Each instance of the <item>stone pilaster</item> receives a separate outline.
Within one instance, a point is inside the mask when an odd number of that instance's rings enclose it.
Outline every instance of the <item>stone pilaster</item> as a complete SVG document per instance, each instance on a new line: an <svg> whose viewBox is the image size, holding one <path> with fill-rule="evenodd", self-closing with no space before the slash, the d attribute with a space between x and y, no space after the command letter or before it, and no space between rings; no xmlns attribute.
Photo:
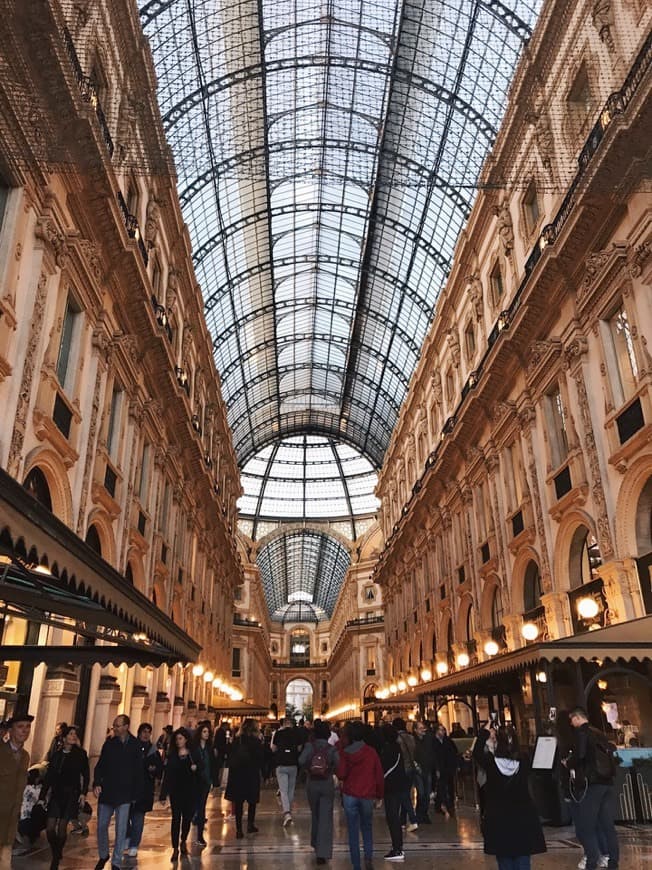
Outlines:
<svg viewBox="0 0 652 870"><path fill-rule="evenodd" d="M545 608L546 623L548 631L548 639L552 640L569 636L573 634L572 616L570 608L570 603L566 592L556 592L542 595L541 601Z"/></svg>
<svg viewBox="0 0 652 870"><path fill-rule="evenodd" d="M645 615L645 609L635 560L627 558L622 560L613 560L602 565L596 569L596 573L602 578L611 622L619 622L638 618Z"/></svg>
<svg viewBox="0 0 652 870"><path fill-rule="evenodd" d="M165 725L170 724L171 721L170 716L172 708L168 695L164 691L159 691L156 696L153 719L154 739L158 739Z"/></svg>
<svg viewBox="0 0 652 870"><path fill-rule="evenodd" d="M44 758L57 723L63 721L70 723L74 722L74 715L80 684L74 671L68 667L62 666L48 670L43 685L38 711L38 729L34 729L34 737L31 752L33 762Z"/></svg>
<svg viewBox="0 0 652 870"><path fill-rule="evenodd" d="M116 715L122 698L122 694L116 679L113 675L105 673L101 675L95 701L95 706L93 722L93 730L90 736L89 759L96 759L99 755L106 736L107 729L111 726Z"/></svg>

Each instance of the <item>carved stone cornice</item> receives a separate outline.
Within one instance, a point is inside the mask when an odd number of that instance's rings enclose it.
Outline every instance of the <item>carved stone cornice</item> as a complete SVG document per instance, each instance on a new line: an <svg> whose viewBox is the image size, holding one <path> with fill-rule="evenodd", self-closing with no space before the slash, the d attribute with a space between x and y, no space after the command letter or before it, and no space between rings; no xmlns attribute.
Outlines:
<svg viewBox="0 0 652 870"><path fill-rule="evenodd" d="M543 377L550 366L560 358L562 347L561 339L555 338L534 341L529 345L526 364L526 375L528 383L532 385Z"/></svg>
<svg viewBox="0 0 652 870"><path fill-rule="evenodd" d="M50 215L41 217L37 220L34 231L35 236L52 254L55 264L60 268L64 268L67 262L68 256L68 247L65 236L58 228L53 218Z"/></svg>
<svg viewBox="0 0 652 870"><path fill-rule="evenodd" d="M609 289L614 280L619 280L627 274L626 269L628 262L628 245L624 242L615 242L608 248L590 254L585 260L585 275L576 293L576 305L579 313L592 304L598 295Z"/></svg>

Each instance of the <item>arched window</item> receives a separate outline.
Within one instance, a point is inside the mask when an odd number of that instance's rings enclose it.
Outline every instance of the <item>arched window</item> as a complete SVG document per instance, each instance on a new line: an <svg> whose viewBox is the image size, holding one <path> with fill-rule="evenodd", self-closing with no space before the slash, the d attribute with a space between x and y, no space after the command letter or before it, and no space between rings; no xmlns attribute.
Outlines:
<svg viewBox="0 0 652 870"><path fill-rule="evenodd" d="M570 588L575 589L597 578L595 569L602 564L601 555L598 543L589 529L581 525L576 531L573 537L570 550L569 574Z"/></svg>
<svg viewBox="0 0 652 870"><path fill-rule="evenodd" d="M52 513L52 501L49 487L45 476L39 467L34 467L27 476L24 482L23 486L32 497Z"/></svg>
<svg viewBox="0 0 652 870"><path fill-rule="evenodd" d="M465 629L466 635L465 639L468 641L472 641L474 638L474 630L475 632L474 619L473 606L470 604L467 611L466 618L466 625Z"/></svg>
<svg viewBox="0 0 652 870"><path fill-rule="evenodd" d="M436 634L433 630L432 641L432 654L431 658L434 660L436 656L437 650L437 641Z"/></svg>
<svg viewBox="0 0 652 870"><path fill-rule="evenodd" d="M86 542L98 555L102 556L101 541L97 529L95 525L90 525L87 531L86 538Z"/></svg>
<svg viewBox="0 0 652 870"><path fill-rule="evenodd" d="M128 563L125 573L125 579L129 584L133 586L134 584L133 572L132 570L131 563Z"/></svg>
<svg viewBox="0 0 652 870"><path fill-rule="evenodd" d="M524 611L528 612L541 606L541 599L542 591L540 570L538 565L535 561L531 560L528 564L525 572L523 600L524 600Z"/></svg>
<svg viewBox="0 0 652 870"><path fill-rule="evenodd" d="M491 615L491 625L492 629L498 628L503 624L504 613L501 593L500 588L496 586L492 600Z"/></svg>

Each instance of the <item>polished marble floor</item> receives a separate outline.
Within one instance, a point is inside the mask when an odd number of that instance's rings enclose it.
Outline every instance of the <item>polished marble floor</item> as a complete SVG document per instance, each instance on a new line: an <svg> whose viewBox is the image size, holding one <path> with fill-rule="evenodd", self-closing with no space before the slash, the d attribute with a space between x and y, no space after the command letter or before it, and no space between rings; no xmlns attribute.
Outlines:
<svg viewBox="0 0 652 870"><path fill-rule="evenodd" d="M192 853L177 864L179 870L258 868L277 870L289 867L312 868L315 864L309 836L310 818L304 792L298 788L293 825L282 828L278 804L273 790L264 789L256 820L260 832L236 841L234 821L227 818L228 804L217 795L209 799L208 847L202 849L193 845ZM495 860L484 855L475 812L461 808L457 819L446 822L439 816L433 816L434 823L405 836L405 865L419 869L460 870L460 858L464 860L464 870L496 867ZM143 840L137 859L124 858L123 867L144 870L170 867L169 807L158 806L147 818ZM533 858L533 870L571 870L577 866L581 853L569 828L546 828L549 853ZM619 828L622 848L621 870L652 870L652 827ZM61 870L93 870L97 857L94 820L87 839L69 835ZM328 866L333 870L350 870L348 854L345 825L341 808L336 807L334 856ZM49 866L50 854L45 841L41 840L33 852L13 859L14 870L44 870ZM375 870L392 866L381 857L389 850L389 838L381 809L374 818Z"/></svg>

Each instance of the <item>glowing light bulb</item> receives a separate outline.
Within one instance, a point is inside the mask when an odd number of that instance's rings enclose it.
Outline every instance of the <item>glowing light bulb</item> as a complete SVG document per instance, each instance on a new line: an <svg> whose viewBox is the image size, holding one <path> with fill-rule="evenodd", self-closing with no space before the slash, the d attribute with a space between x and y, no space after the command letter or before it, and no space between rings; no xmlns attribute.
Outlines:
<svg viewBox="0 0 652 870"><path fill-rule="evenodd" d="M599 614L599 605L595 598L589 597L583 597L577 603L577 611L579 616L583 619L593 619Z"/></svg>
<svg viewBox="0 0 652 870"><path fill-rule="evenodd" d="M202 664L197 664L193 666L192 671L193 676L197 677L201 677L204 672L204 668Z"/></svg>
<svg viewBox="0 0 652 870"><path fill-rule="evenodd" d="M485 653L489 656L495 656L499 651L499 646L495 641L491 640L484 645L484 649Z"/></svg>
<svg viewBox="0 0 652 870"><path fill-rule="evenodd" d="M465 667L469 665L470 661L470 656L466 653L460 653L456 659L457 665L461 667Z"/></svg>
<svg viewBox="0 0 652 870"><path fill-rule="evenodd" d="M449 668L447 663L443 661L439 661L436 666L436 670L439 676L443 676L448 672Z"/></svg>
<svg viewBox="0 0 652 870"><path fill-rule="evenodd" d="M429 668L424 668L421 672L421 677L424 682L429 682L432 678L432 673Z"/></svg>

